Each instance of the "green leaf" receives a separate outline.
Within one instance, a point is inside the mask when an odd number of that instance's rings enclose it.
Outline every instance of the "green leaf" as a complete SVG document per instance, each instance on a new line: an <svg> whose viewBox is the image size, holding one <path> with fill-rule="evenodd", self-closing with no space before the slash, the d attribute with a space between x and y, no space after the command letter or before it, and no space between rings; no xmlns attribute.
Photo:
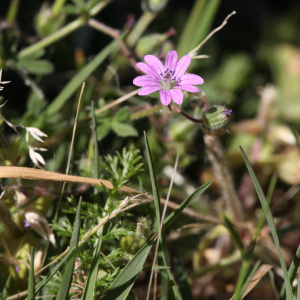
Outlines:
<svg viewBox="0 0 300 300"><path fill-rule="evenodd" d="M100 125L96 126L98 127L96 128L98 141L100 141L104 139L108 134L111 129L111 123L108 119Z"/></svg>
<svg viewBox="0 0 300 300"><path fill-rule="evenodd" d="M285 286L288 300L293 300L293 296L292 289L289 279L286 266L285 263L282 253L280 249L279 240L277 234L275 225L273 217L266 198L259 183L252 167L244 151L241 146L239 146L246 165L249 173L262 206L264 212L266 216L271 232L277 251L281 265L282 270L284 275Z"/></svg>
<svg viewBox="0 0 300 300"><path fill-rule="evenodd" d="M178 208L170 213L170 215L164 220L164 224L165 228L168 228L173 222L181 213L184 208L186 207L201 195L213 182L213 180L207 182L197 189L182 202Z"/></svg>
<svg viewBox="0 0 300 300"><path fill-rule="evenodd" d="M88 276L86 281L85 286L82 297L82 299L94 299L95 297L94 292L95 294L95 289L98 271L99 257L100 257L102 240L102 232L103 228L101 228L99 238L98 236L97 242L94 253Z"/></svg>
<svg viewBox="0 0 300 300"><path fill-rule="evenodd" d="M24 59L20 60L19 64L30 73L38 75L44 75L52 73L54 69L54 67L52 63L46 60L40 60L28 59L28 57L25 58L27 59Z"/></svg>
<svg viewBox="0 0 300 300"><path fill-rule="evenodd" d="M35 299L35 284L34 267L34 251L33 247L31 247L31 251L30 268L29 272L28 287L28 299L31 300Z"/></svg>
<svg viewBox="0 0 300 300"><path fill-rule="evenodd" d="M74 76L72 80L68 83L62 91L53 101L49 106L45 113L50 116L58 112L61 108L80 87L86 78L99 67L99 66L112 52L118 45L119 41L124 37L124 33L119 38L113 41L107 46L91 61L78 73Z"/></svg>
<svg viewBox="0 0 300 300"><path fill-rule="evenodd" d="M115 115L113 117L113 121L116 121L121 123L129 120L130 118L130 109L128 107L124 107L120 109L119 109Z"/></svg>
<svg viewBox="0 0 300 300"><path fill-rule="evenodd" d="M5 300L7 297L8 292L10 285L11 279L11 275L9 275L6 282L1 295L1 300Z"/></svg>
<svg viewBox="0 0 300 300"><path fill-rule="evenodd" d="M152 245L152 241L148 239L148 242L140 249L129 263L125 267L111 285L105 293L100 299L103 300L125 300L127 297L137 277L140 272L151 249Z"/></svg>
<svg viewBox="0 0 300 300"><path fill-rule="evenodd" d="M71 258L66 265L62 278L62 282L57 297L58 300L63 300L68 299L69 291L72 279L75 261L75 257ZM73 247L77 248L79 239L80 227L80 217L82 198L80 198L77 209L72 236L70 243L70 248L74 248Z"/></svg>
<svg viewBox="0 0 300 300"><path fill-rule="evenodd" d="M137 136L138 134L137 130L131 125L123 123L116 122L112 122L111 126L114 132L118 135L122 137Z"/></svg>

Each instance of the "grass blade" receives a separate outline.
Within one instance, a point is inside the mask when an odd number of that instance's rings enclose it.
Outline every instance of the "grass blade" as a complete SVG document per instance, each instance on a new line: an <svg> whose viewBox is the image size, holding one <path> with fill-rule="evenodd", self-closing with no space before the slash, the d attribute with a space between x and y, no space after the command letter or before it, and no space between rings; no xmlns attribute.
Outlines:
<svg viewBox="0 0 300 300"><path fill-rule="evenodd" d="M63 300L68 298L70 285L72 280L73 273L75 261L76 257L75 256L71 259L70 259L66 265L62 278L62 282L57 297L58 300ZM82 198L80 198L79 203L77 209L72 235L70 243L70 248L77 247L79 239L80 227L80 217Z"/></svg>
<svg viewBox="0 0 300 300"><path fill-rule="evenodd" d="M219 5L221 0L197 0L194 5L192 9L191 13L187 20L188 20L180 37L179 42L177 47L177 51L179 56L180 57L186 54L198 45L205 37L208 33L211 25L213 21Z"/></svg>
<svg viewBox="0 0 300 300"><path fill-rule="evenodd" d="M256 230L254 235L253 242L255 243L260 233L264 223L265 218L265 214L263 210L262 211L260 215L259 219L256 226ZM269 205L271 201L273 193L274 192L277 180L277 177L275 176L273 176L270 183L266 199L267 199L268 206Z"/></svg>
<svg viewBox="0 0 300 300"><path fill-rule="evenodd" d="M102 229L103 231L102 227L100 230L101 232L98 238L93 257L91 265L88 276L86 282L82 297L82 299L94 299L95 297L94 293L95 291L95 287L97 278L98 270L98 266L101 249L102 239Z"/></svg>
<svg viewBox="0 0 300 300"><path fill-rule="evenodd" d="M282 271L283 271L286 291L287 297L288 300L293 300L293 296L292 289L288 276L286 265L282 254L280 248L279 241L276 230L275 224L273 219L272 214L265 196L259 183L252 167L244 151L240 145L240 150L244 159L246 165L250 175L256 191L267 219L271 232L277 251L281 265Z"/></svg>
<svg viewBox="0 0 300 300"><path fill-rule="evenodd" d="M163 290L161 299L168 299L168 285L170 282L172 292L175 299L181 299L181 297L174 278L172 274L169 269L170 263L165 236L165 230L163 225L161 231L160 238L161 246L158 251L158 256L161 261L161 265L168 268L161 270L162 282L162 286ZM157 186L156 178L151 155L150 149L145 131L144 134L147 158L149 169L150 177L152 188L155 209L157 229L160 230L160 227L162 212L159 193Z"/></svg>
<svg viewBox="0 0 300 300"><path fill-rule="evenodd" d="M125 300L127 297L135 281L143 266L152 246L153 240L148 240L148 242L140 249L129 263L125 267L111 285L105 293L100 299L103 300L112 300L110 299L119 300Z"/></svg>
<svg viewBox="0 0 300 300"><path fill-rule="evenodd" d="M35 283L34 266L34 250L32 246L31 248L31 253L30 268L29 272L28 289L28 299L31 300L35 299Z"/></svg>
<svg viewBox="0 0 300 300"><path fill-rule="evenodd" d="M164 221L164 226L165 228L169 227L178 216L179 216L183 209L190 205L191 201L192 202L202 194L213 182L213 180L207 182L197 189L182 202L178 208L170 213L170 214Z"/></svg>
<svg viewBox="0 0 300 300"><path fill-rule="evenodd" d="M120 36L120 37L113 41L108 45L91 61L76 75L73 78L65 87L57 97L53 101L48 107L45 113L48 117L58 112L61 108L67 101L76 91L82 84L91 73L96 70L101 63L107 58L117 46L121 38L123 38L124 34Z"/></svg>
<svg viewBox="0 0 300 300"><path fill-rule="evenodd" d="M290 282L292 283L294 280L297 274L297 270L298 270L300 263L300 244L297 249L296 254L292 262L288 271L288 277ZM280 299L284 299L285 293L285 287L283 284L280 294ZM300 299L300 297L295 298L298 299ZM299 290L299 285L298 288Z"/></svg>
<svg viewBox="0 0 300 300"><path fill-rule="evenodd" d="M11 275L9 275L6 282L1 295L1 300L5 300L7 297L8 292L10 285L11 279Z"/></svg>

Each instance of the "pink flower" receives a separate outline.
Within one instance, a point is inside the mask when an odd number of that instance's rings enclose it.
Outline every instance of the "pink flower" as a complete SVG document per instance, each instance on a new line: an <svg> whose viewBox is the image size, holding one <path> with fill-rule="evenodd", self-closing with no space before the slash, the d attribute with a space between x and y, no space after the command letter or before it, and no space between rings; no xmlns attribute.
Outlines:
<svg viewBox="0 0 300 300"><path fill-rule="evenodd" d="M181 105L183 101L183 95L181 90L185 90L189 92L199 92L199 89L193 85L199 85L204 83L204 81L200 76L193 74L185 74L186 71L191 62L191 57L188 55L183 56L177 63L177 51L171 50L168 54L165 61L165 65L156 57L152 55L146 55L144 59L146 63L140 62L135 65L143 72L147 74L136 77L133 81L134 85L142 87L139 91L137 95L146 95L160 90L160 99L163 105L169 105L172 99L176 104Z"/></svg>

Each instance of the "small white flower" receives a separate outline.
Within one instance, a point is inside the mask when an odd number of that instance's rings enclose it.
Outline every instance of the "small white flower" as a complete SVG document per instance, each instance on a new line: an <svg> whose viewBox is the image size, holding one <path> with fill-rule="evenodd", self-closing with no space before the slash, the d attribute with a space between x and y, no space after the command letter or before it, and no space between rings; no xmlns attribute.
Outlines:
<svg viewBox="0 0 300 300"><path fill-rule="evenodd" d="M46 164L42 156L37 151L36 153L36 149L38 151L47 151L47 149L43 148L32 147L28 145L29 151L29 155L33 163L38 166L39 164L40 163L44 165L46 165Z"/></svg>
<svg viewBox="0 0 300 300"><path fill-rule="evenodd" d="M2 81L2 69L0 69L0 84L7 84L11 82L9 81ZM0 87L0 91L4 89L4 87Z"/></svg>
<svg viewBox="0 0 300 300"><path fill-rule="evenodd" d="M26 133L26 140L28 144L29 138L29 132L32 136L32 137L41 142L45 142L39 137L47 137L47 134L46 134L37 128L33 127L25 127L27 132Z"/></svg>
<svg viewBox="0 0 300 300"><path fill-rule="evenodd" d="M28 222L30 225L30 227L45 239L49 239L52 244L55 245L56 243L54 235L45 217L39 213L34 211L25 211L25 218Z"/></svg>

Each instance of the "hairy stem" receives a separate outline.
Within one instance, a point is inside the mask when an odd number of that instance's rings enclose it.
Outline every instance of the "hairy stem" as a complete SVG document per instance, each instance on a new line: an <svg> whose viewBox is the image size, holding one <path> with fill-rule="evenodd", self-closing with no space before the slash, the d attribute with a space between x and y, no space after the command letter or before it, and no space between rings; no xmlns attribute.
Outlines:
<svg viewBox="0 0 300 300"><path fill-rule="evenodd" d="M206 147L208 158L213 168L214 175L219 183L221 194L225 202L227 210L237 223L243 220L243 216L240 202L234 188L232 178L228 169L227 164L223 150L222 146L217 136L213 134L204 133L204 142Z"/></svg>

